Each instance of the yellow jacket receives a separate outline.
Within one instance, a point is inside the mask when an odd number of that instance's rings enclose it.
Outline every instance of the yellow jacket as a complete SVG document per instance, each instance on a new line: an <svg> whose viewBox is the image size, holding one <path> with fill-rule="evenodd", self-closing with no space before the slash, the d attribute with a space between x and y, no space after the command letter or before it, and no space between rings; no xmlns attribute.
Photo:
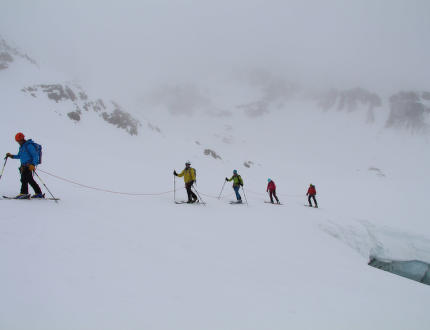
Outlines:
<svg viewBox="0 0 430 330"><path fill-rule="evenodd" d="M179 174L178 173L178 177L184 177L184 182L187 183L191 182L196 180L196 173L195 169L190 167L191 168L185 169Z"/></svg>

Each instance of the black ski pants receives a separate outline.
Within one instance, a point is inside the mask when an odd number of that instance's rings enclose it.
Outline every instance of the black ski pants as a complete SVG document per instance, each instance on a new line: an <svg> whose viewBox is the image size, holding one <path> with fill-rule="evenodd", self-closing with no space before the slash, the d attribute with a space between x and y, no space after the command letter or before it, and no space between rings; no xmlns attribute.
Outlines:
<svg viewBox="0 0 430 330"><path fill-rule="evenodd" d="M21 184L22 182L21 189L21 194L28 194L28 184L30 184L36 194L42 194L41 190L39 186L36 182L33 177L33 174L27 166L22 166L20 167L21 177Z"/></svg>
<svg viewBox="0 0 430 330"><path fill-rule="evenodd" d="M187 183L186 182L185 186L187 193L189 202L193 202L197 200L198 199L196 195L192 190L192 186L194 182L195 181L192 181Z"/></svg>
<svg viewBox="0 0 430 330"><path fill-rule="evenodd" d="M279 204L279 200L276 194L276 190L272 191L269 191L270 199L271 203L274 203L273 197L275 197L276 200Z"/></svg>
<svg viewBox="0 0 430 330"><path fill-rule="evenodd" d="M316 207L318 207L318 204L316 200L315 195L309 195L308 198L309 206L312 206L311 198L312 198L314 202Z"/></svg>

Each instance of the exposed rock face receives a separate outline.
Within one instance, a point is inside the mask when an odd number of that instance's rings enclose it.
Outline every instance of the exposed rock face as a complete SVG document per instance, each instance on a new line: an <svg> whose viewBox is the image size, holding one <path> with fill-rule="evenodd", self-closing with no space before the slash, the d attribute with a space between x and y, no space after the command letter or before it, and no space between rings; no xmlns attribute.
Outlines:
<svg viewBox="0 0 430 330"><path fill-rule="evenodd" d="M244 161L244 166L248 168L250 168L253 164L254 166L254 162L250 161L246 161L245 163Z"/></svg>
<svg viewBox="0 0 430 330"><path fill-rule="evenodd" d="M385 127L397 127L409 129L413 131L420 131L428 129L428 126L425 121L426 114L430 112L430 108L424 104L430 94L430 93L426 92L421 95L419 93L410 91L409 92L401 91L391 96L389 100L390 104L390 114Z"/></svg>
<svg viewBox="0 0 430 330"><path fill-rule="evenodd" d="M99 114L105 121L126 131L131 135L137 135L139 127L143 125L130 114L122 109L118 104L112 101L107 103L101 99L91 100L85 91L80 86L65 84L42 84L28 87L22 89L23 92L29 94L35 98L45 96L56 103L68 103L74 110L67 113L67 116L73 121L78 122L82 120L82 117L85 112L94 112ZM151 129L160 132L159 128L149 124Z"/></svg>
<svg viewBox="0 0 430 330"><path fill-rule="evenodd" d="M141 126L140 122L132 117L129 113L122 111L120 107L116 103L112 102L115 106L115 110L111 113L103 112L102 117L105 121L125 130L131 135L138 135L138 127Z"/></svg>
<svg viewBox="0 0 430 330"><path fill-rule="evenodd" d="M219 160L223 159L214 151L210 149L205 149L204 151L204 155L207 155L213 157L215 159L221 159Z"/></svg>
<svg viewBox="0 0 430 330"><path fill-rule="evenodd" d="M77 111L70 112L67 114L69 118L77 122L79 122L81 118L80 116L81 114L79 110Z"/></svg>
<svg viewBox="0 0 430 330"><path fill-rule="evenodd" d="M370 167L367 169L371 172L373 172L379 177L386 177L386 176L381 169L374 167Z"/></svg>
<svg viewBox="0 0 430 330"><path fill-rule="evenodd" d="M11 63L14 62L15 58L19 57L24 59L37 66L38 66L36 61L29 57L28 55L21 52L19 50L8 45L4 39L0 38L0 70L4 70L8 68Z"/></svg>
<svg viewBox="0 0 430 330"><path fill-rule="evenodd" d="M367 108L367 122L374 122L375 119L374 110L376 107L380 107L382 104L381 98L377 94L373 93L361 88L355 88L347 90L341 90L333 89L324 95L319 99L318 104L323 110L327 111L334 108L338 111L343 111L352 112L358 110L361 106Z"/></svg>

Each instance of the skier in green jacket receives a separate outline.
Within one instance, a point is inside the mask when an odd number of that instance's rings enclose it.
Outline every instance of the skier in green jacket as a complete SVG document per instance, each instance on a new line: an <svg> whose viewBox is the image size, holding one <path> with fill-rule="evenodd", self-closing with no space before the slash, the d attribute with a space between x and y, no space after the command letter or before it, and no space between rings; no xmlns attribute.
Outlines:
<svg viewBox="0 0 430 330"><path fill-rule="evenodd" d="M239 190L242 185L243 188L243 181L241 177L236 170L233 171L233 175L229 180L226 176L225 180L230 182L233 181L233 188L235 192L237 200L238 203L242 203L242 199L240 193L239 195Z"/></svg>

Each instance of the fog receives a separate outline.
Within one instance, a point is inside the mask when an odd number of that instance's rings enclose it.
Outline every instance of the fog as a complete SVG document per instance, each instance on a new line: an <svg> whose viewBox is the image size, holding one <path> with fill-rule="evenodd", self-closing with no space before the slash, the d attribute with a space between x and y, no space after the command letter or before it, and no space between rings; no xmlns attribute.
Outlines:
<svg viewBox="0 0 430 330"><path fill-rule="evenodd" d="M89 0L60 1L56 0L1 0L0 34L35 58L41 65L63 72L72 79L93 87L104 88L117 94L137 96L143 91L160 83L197 82L240 69L262 68L284 75L293 81L311 85L348 88L358 86L383 90L410 89L424 89L430 85L429 51L430 13L430 1L365 0L357 1L267 1L245 0L238 1L144 0L125 0L121 1Z"/></svg>

